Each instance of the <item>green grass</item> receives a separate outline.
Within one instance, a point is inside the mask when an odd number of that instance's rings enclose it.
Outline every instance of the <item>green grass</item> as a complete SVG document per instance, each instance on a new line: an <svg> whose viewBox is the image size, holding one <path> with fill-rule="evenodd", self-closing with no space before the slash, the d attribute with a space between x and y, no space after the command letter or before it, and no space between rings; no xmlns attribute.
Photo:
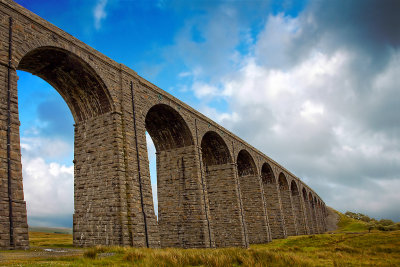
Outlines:
<svg viewBox="0 0 400 267"><path fill-rule="evenodd" d="M358 220L348 217L345 215L341 213L337 212L339 214L340 218L340 219L338 223L338 230L335 232L361 232L368 231L369 227L368 223Z"/></svg>
<svg viewBox="0 0 400 267"><path fill-rule="evenodd" d="M56 233L40 232L29 232L29 236L30 244L31 247L72 247L73 245L73 239L71 234L60 234Z"/></svg>
<svg viewBox="0 0 400 267"><path fill-rule="evenodd" d="M29 232L37 232L48 233L65 234L72 234L72 228L54 227L39 227L35 226L33 227L29 227Z"/></svg>
<svg viewBox="0 0 400 267"><path fill-rule="evenodd" d="M72 236L68 235L45 233L30 233L32 249L25 254L31 253L32 257L19 258L15 257L5 261L0 261L0 265L37 266L57 265L70 266L197 266L400 266L400 231L383 232L374 230L369 234L368 225L340 214L339 228L335 233L327 234L290 237L286 239L276 240L267 244L253 245L248 249L236 248L210 249L176 249L172 248L162 249L131 248L121 247L104 247L100 246L77 251L79 255L50 257L46 256L37 256L35 252L36 246L46 247L53 246L72 247Z"/></svg>

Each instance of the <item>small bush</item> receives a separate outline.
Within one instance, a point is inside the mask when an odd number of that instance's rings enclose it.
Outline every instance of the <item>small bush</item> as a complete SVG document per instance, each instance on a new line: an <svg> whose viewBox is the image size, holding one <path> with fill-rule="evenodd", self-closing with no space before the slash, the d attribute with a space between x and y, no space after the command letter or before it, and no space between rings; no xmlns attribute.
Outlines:
<svg viewBox="0 0 400 267"><path fill-rule="evenodd" d="M380 225L387 226L393 225L395 223L391 220L387 219L381 219L379 222Z"/></svg>

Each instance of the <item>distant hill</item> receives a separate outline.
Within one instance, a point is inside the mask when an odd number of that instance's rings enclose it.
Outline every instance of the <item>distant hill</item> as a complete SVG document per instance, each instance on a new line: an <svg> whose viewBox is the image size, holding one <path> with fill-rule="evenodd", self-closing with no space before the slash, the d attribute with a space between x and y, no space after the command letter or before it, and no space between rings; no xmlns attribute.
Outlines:
<svg viewBox="0 0 400 267"><path fill-rule="evenodd" d="M32 226L34 227L29 227L29 231L32 232L37 232L62 234L72 234L72 228L54 227L40 227Z"/></svg>

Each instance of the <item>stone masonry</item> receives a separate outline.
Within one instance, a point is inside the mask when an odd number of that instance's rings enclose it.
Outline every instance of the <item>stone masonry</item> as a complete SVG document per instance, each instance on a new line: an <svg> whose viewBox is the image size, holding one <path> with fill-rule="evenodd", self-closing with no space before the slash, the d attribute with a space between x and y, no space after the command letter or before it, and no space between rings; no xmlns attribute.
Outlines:
<svg viewBox="0 0 400 267"><path fill-rule="evenodd" d="M203 248L239 246L247 248L249 244L269 242L273 238L284 238L290 235L320 233L326 230L326 206L320 197L298 178L276 162L235 135L176 98L141 77L131 69L114 61L10 0L0 0L0 227L0 249L24 249L29 247L26 205L24 199L19 127L17 70L23 70L38 76L52 85L67 103L75 121L74 150L74 194L73 237L75 246L114 245L157 248L164 247ZM146 131L151 136L157 151L158 221L154 211L146 139Z"/></svg>

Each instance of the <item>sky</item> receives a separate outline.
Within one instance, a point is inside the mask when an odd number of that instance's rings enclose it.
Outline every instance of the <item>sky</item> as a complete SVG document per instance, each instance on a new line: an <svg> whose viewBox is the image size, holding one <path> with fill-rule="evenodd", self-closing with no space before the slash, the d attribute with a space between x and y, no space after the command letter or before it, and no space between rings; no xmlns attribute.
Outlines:
<svg viewBox="0 0 400 267"><path fill-rule="evenodd" d="M327 1L195 0L191 1L175 0L63 0L53 1L31 0L16 0L20 4L114 60L131 68L140 75L222 125L282 165L304 181L319 194L326 204L340 211L360 212L379 219L384 218L400 221L400 18L400 1L382 0ZM61 226L72 227L73 199L73 118L67 106L56 90L36 76L19 71L19 99L24 187L29 225ZM155 150L149 137L152 185L155 190Z"/></svg>

